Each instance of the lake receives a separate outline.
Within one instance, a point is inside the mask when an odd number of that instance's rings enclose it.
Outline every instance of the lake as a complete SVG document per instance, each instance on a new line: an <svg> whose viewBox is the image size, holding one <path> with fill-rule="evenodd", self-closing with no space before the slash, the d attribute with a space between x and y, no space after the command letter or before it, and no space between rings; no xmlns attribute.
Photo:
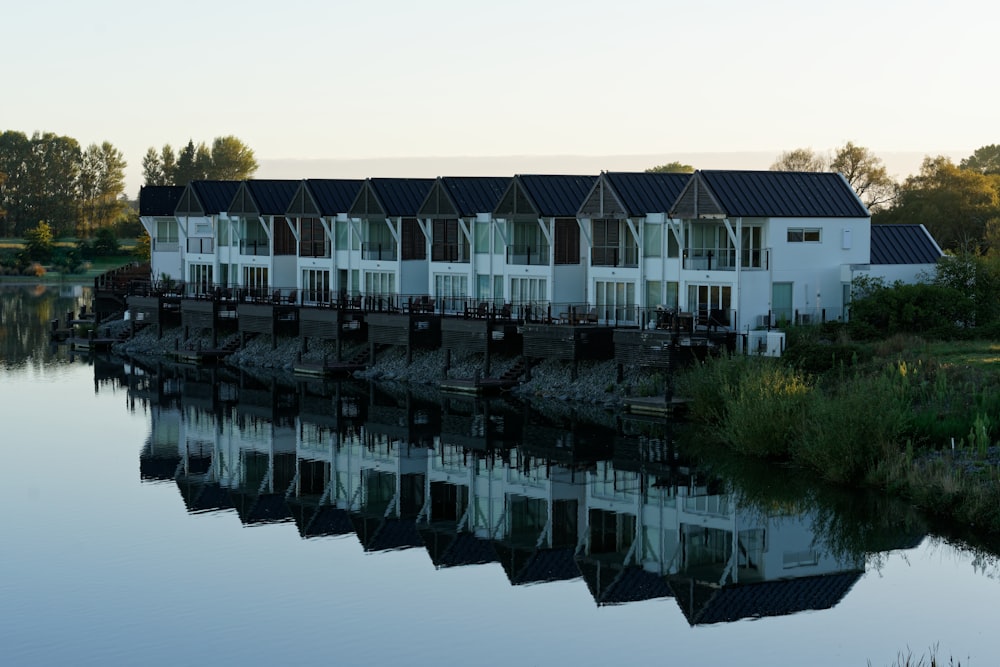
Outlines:
<svg viewBox="0 0 1000 667"><path fill-rule="evenodd" d="M621 662L731 664L887 665L909 649L918 657L937 645L938 655L974 665L1000 664L998 562L995 553L940 536L908 507L883 498L813 488L798 472L737 468L694 460L684 449L683 427L566 405L530 406L511 400L439 395L430 388L306 380L78 353L49 341L50 323L90 302L86 287L0 288L0 507L0 662L6 665L101 664L334 664L603 665Z"/></svg>

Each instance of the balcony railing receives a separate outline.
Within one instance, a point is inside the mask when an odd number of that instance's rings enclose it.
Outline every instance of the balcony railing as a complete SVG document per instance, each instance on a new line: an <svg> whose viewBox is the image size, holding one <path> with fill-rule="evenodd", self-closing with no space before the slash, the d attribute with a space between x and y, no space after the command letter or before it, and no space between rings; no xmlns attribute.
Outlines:
<svg viewBox="0 0 1000 667"><path fill-rule="evenodd" d="M258 256L266 256L270 255L270 247L268 241L240 241L240 252L243 255Z"/></svg>
<svg viewBox="0 0 1000 667"><path fill-rule="evenodd" d="M324 241L305 241L300 243L299 252L299 257L324 258L329 258L331 255L329 243Z"/></svg>
<svg viewBox="0 0 1000 667"><path fill-rule="evenodd" d="M506 263L509 265L548 265L550 262L550 247L546 245L509 245L507 248Z"/></svg>
<svg viewBox="0 0 1000 667"><path fill-rule="evenodd" d="M431 245L431 255L432 261L439 262L468 263L470 262L469 254L467 248L459 244L452 244L436 243Z"/></svg>
<svg viewBox="0 0 1000 667"><path fill-rule="evenodd" d="M192 254L209 254L214 253L214 238L199 237L187 238L187 253Z"/></svg>
<svg viewBox="0 0 1000 667"><path fill-rule="evenodd" d="M398 261L398 246L394 243L362 243L362 259L368 260L387 261Z"/></svg>
<svg viewBox="0 0 1000 667"><path fill-rule="evenodd" d="M696 270L711 270L734 271L736 267L737 250L730 248L687 248L683 254L684 268ZM757 269L766 268L767 252L763 249L743 249L741 253L741 269Z"/></svg>
<svg viewBox="0 0 1000 667"><path fill-rule="evenodd" d="M593 248L591 254L591 266L598 266L623 267L638 267L638 248L634 246L623 248L617 246L611 247L599 246Z"/></svg>

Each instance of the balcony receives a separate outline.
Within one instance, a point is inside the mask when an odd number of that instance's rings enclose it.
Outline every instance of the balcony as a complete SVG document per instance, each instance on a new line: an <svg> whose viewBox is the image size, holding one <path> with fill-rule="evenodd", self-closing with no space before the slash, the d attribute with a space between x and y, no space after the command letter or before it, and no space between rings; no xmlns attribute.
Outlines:
<svg viewBox="0 0 1000 667"><path fill-rule="evenodd" d="M550 264L550 247L546 245L507 245L506 263L509 265L529 265L544 266Z"/></svg>
<svg viewBox="0 0 1000 667"><path fill-rule="evenodd" d="M638 267L638 248L634 246L622 248L617 246L611 247L603 246L592 247L591 258L591 266L626 267Z"/></svg>
<svg viewBox="0 0 1000 667"><path fill-rule="evenodd" d="M362 244L362 259L366 260L385 261L397 261L399 257L398 250L398 246L394 243L369 243L367 242Z"/></svg>
<svg viewBox="0 0 1000 667"><path fill-rule="evenodd" d="M683 268L694 270L708 270L735 271L738 251L732 248L686 248L683 253ZM756 248L758 249L744 249L740 252L741 258L741 269L767 269L767 250Z"/></svg>
<svg viewBox="0 0 1000 667"><path fill-rule="evenodd" d="M469 263L470 261L468 247L458 244L434 243L431 247L431 258L433 262Z"/></svg>
<svg viewBox="0 0 1000 667"><path fill-rule="evenodd" d="M242 255L255 256L270 256L270 244L266 239L264 241L240 241L240 252Z"/></svg>
<svg viewBox="0 0 1000 667"><path fill-rule="evenodd" d="M330 244L325 241L302 241L299 246L299 256L305 258L327 258L331 257Z"/></svg>

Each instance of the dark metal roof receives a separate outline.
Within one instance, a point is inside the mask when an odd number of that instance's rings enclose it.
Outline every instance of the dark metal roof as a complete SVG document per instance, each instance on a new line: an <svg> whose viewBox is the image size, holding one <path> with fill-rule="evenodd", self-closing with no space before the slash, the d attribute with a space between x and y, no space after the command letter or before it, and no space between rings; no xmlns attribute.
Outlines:
<svg viewBox="0 0 1000 667"><path fill-rule="evenodd" d="M943 254L940 248L922 224L872 224L871 229L871 240L870 263L883 265L900 264L932 264L937 262Z"/></svg>
<svg viewBox="0 0 1000 667"><path fill-rule="evenodd" d="M668 213L692 175L687 173L643 173L609 172L602 176L610 183L631 216L644 216L654 213Z"/></svg>
<svg viewBox="0 0 1000 667"><path fill-rule="evenodd" d="M744 171L709 170L695 172L670 212L674 217L691 218L702 212L718 213L728 217L787 217L868 218L870 214L843 176L836 173L818 172ZM705 211L708 198L719 208L715 211ZM697 194L699 209L692 209L692 191Z"/></svg>
<svg viewBox="0 0 1000 667"><path fill-rule="evenodd" d="M259 215L285 215L301 182L297 180L265 180L251 180L245 181L245 185L257 207Z"/></svg>
<svg viewBox="0 0 1000 667"><path fill-rule="evenodd" d="M309 179L304 182L318 207L320 215L327 216L332 216L342 213L347 213L365 181L354 179Z"/></svg>
<svg viewBox="0 0 1000 667"><path fill-rule="evenodd" d="M541 217L575 217L582 204L596 181L597 176L547 175L518 175L514 179L531 200Z"/></svg>
<svg viewBox="0 0 1000 667"><path fill-rule="evenodd" d="M172 216L185 190L185 186L141 186L139 196L139 208L140 216Z"/></svg>
<svg viewBox="0 0 1000 667"><path fill-rule="evenodd" d="M405 216L409 217L416 216L420 207L434 183L434 179L380 178L372 178L367 181L384 210L385 215L392 217L398 217Z"/></svg>
<svg viewBox="0 0 1000 667"><path fill-rule="evenodd" d="M493 211L511 181L511 177L442 177L440 180L462 217L470 217L480 213L489 213Z"/></svg>
<svg viewBox="0 0 1000 667"><path fill-rule="evenodd" d="M832 574L727 586L720 588L697 582L692 586L689 580L671 581L671 587L682 611L691 625L730 622L748 618L757 618L787 615L809 610L820 610L834 607L862 576L863 572L853 571Z"/></svg>
<svg viewBox="0 0 1000 667"><path fill-rule="evenodd" d="M197 200L201 204L204 215L215 215L227 210L232 200L241 185L240 181L212 181L192 181L188 186L194 194Z"/></svg>

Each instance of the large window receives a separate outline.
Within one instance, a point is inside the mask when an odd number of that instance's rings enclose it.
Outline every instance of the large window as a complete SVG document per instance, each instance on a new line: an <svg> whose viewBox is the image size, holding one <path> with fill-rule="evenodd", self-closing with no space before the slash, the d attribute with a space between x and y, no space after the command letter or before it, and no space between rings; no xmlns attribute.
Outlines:
<svg viewBox="0 0 1000 667"><path fill-rule="evenodd" d="M511 278L511 302L516 305L523 304L543 304L547 302L547 283L545 278L515 278Z"/></svg>
<svg viewBox="0 0 1000 667"><path fill-rule="evenodd" d="M595 281L595 287L598 319L610 322L633 322L637 321L636 294L635 283L630 281Z"/></svg>
<svg viewBox="0 0 1000 667"><path fill-rule="evenodd" d="M468 277L463 275L441 274L434 274L434 296L446 311L455 312L463 310L468 296Z"/></svg>
<svg viewBox="0 0 1000 667"><path fill-rule="evenodd" d="M156 219L156 228L155 249L160 250L176 250L179 242L178 227L176 220L172 219ZM173 246L173 248L165 247L163 246Z"/></svg>
<svg viewBox="0 0 1000 667"><path fill-rule="evenodd" d="M373 271L365 273L365 293L369 296L395 296L396 292L395 285L395 272L377 272Z"/></svg>
<svg viewBox="0 0 1000 667"><path fill-rule="evenodd" d="M304 257L330 257L330 246L321 222L318 218L303 218L300 222L300 239L299 256Z"/></svg>
<svg viewBox="0 0 1000 667"><path fill-rule="evenodd" d="M304 269L302 273L302 288L303 292L302 299L304 304L329 303L331 294L331 275L329 270L317 269Z"/></svg>
<svg viewBox="0 0 1000 667"><path fill-rule="evenodd" d="M213 265L209 264L199 264L191 263L188 268L188 294L207 294L214 285L213 270Z"/></svg>
<svg viewBox="0 0 1000 667"><path fill-rule="evenodd" d="M702 325L723 326L729 326L732 321L731 314L731 293L732 289L730 285L703 285L688 285L688 307L695 315L697 323Z"/></svg>
<svg viewBox="0 0 1000 667"><path fill-rule="evenodd" d="M441 262L469 262L469 251L468 244L460 230L458 220L433 220L432 225L432 261Z"/></svg>
<svg viewBox="0 0 1000 667"><path fill-rule="evenodd" d="M268 296L267 292L269 285L269 273L267 267L251 266L243 266L243 285L251 296L255 296L261 298Z"/></svg>
<svg viewBox="0 0 1000 667"><path fill-rule="evenodd" d="M242 240L240 250L243 255L270 255L270 242L265 228L260 218L252 217L253 218L241 219L240 223Z"/></svg>
<svg viewBox="0 0 1000 667"><path fill-rule="evenodd" d="M762 246L763 231L761 226L756 225L752 226L744 226L741 230L741 266L744 268L765 268L765 252Z"/></svg>
<svg viewBox="0 0 1000 667"><path fill-rule="evenodd" d="M663 253L662 246L663 230L663 225L657 224L644 224L643 229L643 257L661 257Z"/></svg>

